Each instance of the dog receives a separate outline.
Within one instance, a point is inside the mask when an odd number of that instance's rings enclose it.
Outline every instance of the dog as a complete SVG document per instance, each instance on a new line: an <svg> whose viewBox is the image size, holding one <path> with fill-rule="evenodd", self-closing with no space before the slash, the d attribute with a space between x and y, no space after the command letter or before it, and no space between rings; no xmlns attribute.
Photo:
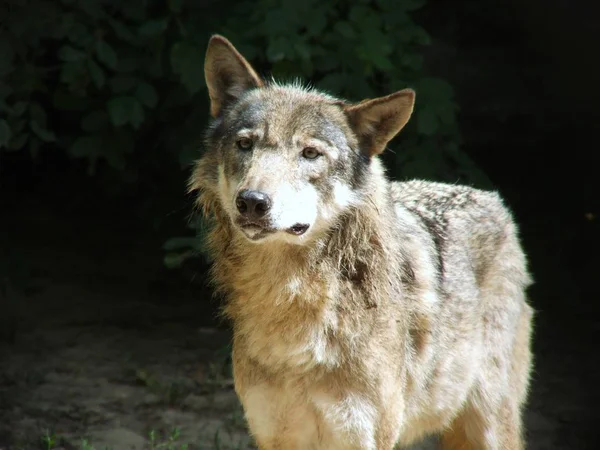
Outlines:
<svg viewBox="0 0 600 450"><path fill-rule="evenodd" d="M351 103L296 83L286 84L264 80L226 38L215 34L209 41L204 65L212 118L206 134L206 150L194 165L189 181L190 192L197 192L197 203L211 223L206 243L213 261L211 280L226 299L223 312L233 325L233 369L235 390L243 407L250 432L261 450L339 449L389 450L437 433L443 449L524 449L522 414L527 397L532 361L530 347L533 312L525 293L532 281L513 216L498 194L464 186L418 180L403 182L389 182L378 155L407 123L414 107L415 92L408 88L387 96Z"/></svg>

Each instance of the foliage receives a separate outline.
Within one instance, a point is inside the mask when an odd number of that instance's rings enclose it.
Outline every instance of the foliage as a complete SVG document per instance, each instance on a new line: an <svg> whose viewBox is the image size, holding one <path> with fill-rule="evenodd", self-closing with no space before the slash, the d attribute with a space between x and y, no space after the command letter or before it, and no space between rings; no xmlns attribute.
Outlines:
<svg viewBox="0 0 600 450"><path fill-rule="evenodd" d="M186 165L197 151L200 136L198 124L207 122L205 95L196 96L203 86L202 68L203 54L213 19L219 12L210 1L196 2L180 0L161 1L131 0L124 2L109 0L11 0L0 6L0 76L0 151L29 151L34 161L42 150L59 149L72 157L87 160L89 173L107 176L112 188L125 188L151 182L158 174L162 176L166 166ZM172 176L182 176L176 169Z"/></svg>
<svg viewBox="0 0 600 450"><path fill-rule="evenodd" d="M421 50L432 41L429 35L411 19L411 12L423 6L426 0L333 0L326 2L319 0L127 0L6 0L0 10L0 152L28 150L35 161L41 151L56 149L88 162L88 173L106 178L109 189L140 189L156 185L156 179L185 177L181 170L199 155L202 131L209 117L203 75L203 57L209 35L216 32L226 35L261 72L283 79L299 76L336 95L354 100L381 95L409 86L417 90L417 106L412 120L384 157L394 179L416 177L448 181L463 181L486 187L490 183L461 150L457 118L458 107L452 87L442 79L426 76ZM202 248L180 239L166 243L167 262L174 267Z"/></svg>

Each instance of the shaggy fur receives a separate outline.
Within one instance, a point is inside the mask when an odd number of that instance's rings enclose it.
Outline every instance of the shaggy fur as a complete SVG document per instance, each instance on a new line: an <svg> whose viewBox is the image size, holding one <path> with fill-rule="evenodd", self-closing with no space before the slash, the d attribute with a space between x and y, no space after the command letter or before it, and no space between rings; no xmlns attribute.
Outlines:
<svg viewBox="0 0 600 450"><path fill-rule="evenodd" d="M441 433L443 449L523 449L521 411L526 399L531 364L530 337L532 310L526 302L525 289L531 283L513 219L497 194L465 187L420 181L400 183L388 181L377 156L410 118L415 96L411 89L354 105L299 86L286 86L264 82L226 39L215 35L208 45L205 69L214 120L207 134L207 151L198 162L190 180L190 189L199 192L199 203L213 225L207 241L214 260L213 276L216 287L226 295L225 313L232 320L234 331L233 354L235 387L244 408L249 426L261 450L337 449L388 450L411 443L430 433ZM248 219L239 201L243 189L259 191L270 199L265 217Z"/></svg>

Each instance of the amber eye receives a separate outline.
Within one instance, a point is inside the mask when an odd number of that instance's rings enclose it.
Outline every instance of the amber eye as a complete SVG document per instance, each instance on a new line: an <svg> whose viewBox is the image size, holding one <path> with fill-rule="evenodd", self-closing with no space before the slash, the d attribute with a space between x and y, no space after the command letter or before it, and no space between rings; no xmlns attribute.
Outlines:
<svg viewBox="0 0 600 450"><path fill-rule="evenodd" d="M302 156L307 159L315 159L321 155L318 151L318 150L313 147L305 147L302 152Z"/></svg>
<svg viewBox="0 0 600 450"><path fill-rule="evenodd" d="M239 138L236 143L239 149L242 150L247 150L245 151L252 149L253 145L253 141L249 138Z"/></svg>

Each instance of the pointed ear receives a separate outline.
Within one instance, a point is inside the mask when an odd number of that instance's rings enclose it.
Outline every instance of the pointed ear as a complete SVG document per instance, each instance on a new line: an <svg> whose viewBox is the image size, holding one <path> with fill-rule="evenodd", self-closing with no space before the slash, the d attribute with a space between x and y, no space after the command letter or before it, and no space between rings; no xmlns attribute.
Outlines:
<svg viewBox="0 0 600 450"><path fill-rule="evenodd" d="M387 96L361 102L357 104L345 106L344 109L349 119L351 127L359 139L361 150L371 157L382 153L388 143L407 123L412 113L415 100L415 92L411 89L405 89Z"/></svg>
<svg viewBox="0 0 600 450"><path fill-rule="evenodd" d="M248 62L227 39L219 35L213 35L209 42L205 59L205 77L211 102L210 110L212 117L218 117L226 105L237 98L249 89L263 86L263 82Z"/></svg>

